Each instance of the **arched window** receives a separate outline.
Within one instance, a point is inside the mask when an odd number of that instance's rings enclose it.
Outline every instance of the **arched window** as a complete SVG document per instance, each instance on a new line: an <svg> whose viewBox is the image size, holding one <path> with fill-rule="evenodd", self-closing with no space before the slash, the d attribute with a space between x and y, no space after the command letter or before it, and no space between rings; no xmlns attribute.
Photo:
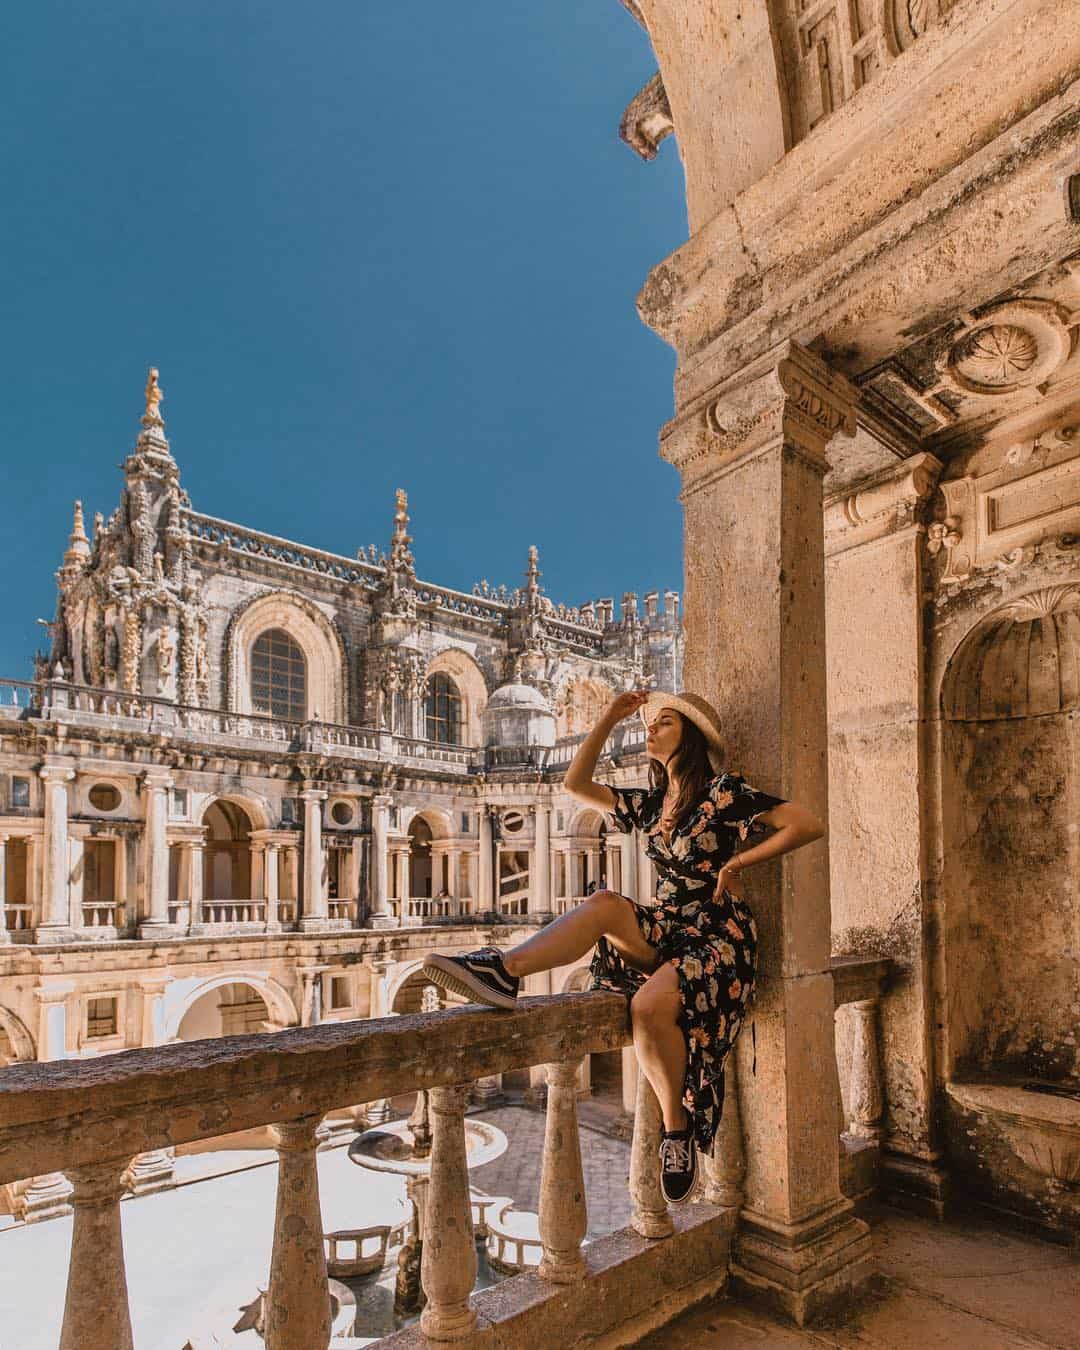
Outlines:
<svg viewBox="0 0 1080 1350"><path fill-rule="evenodd" d="M257 639L252 650L251 669L251 701L253 711L289 720L301 721L307 717L306 698L306 661L302 650L286 631L276 628L264 631Z"/></svg>
<svg viewBox="0 0 1080 1350"><path fill-rule="evenodd" d="M459 731L461 723L461 697L456 685L445 673L439 672L429 678L427 698L427 739L446 744L459 744Z"/></svg>

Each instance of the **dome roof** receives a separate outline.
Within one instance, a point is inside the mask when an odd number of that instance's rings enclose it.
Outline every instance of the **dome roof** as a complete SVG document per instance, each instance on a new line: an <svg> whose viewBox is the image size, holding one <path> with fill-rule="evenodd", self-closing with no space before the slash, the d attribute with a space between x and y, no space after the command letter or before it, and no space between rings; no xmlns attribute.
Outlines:
<svg viewBox="0 0 1080 1350"><path fill-rule="evenodd" d="M510 682L495 690L488 701L487 709L509 708L531 709L551 713L551 708L541 692L533 686L522 683Z"/></svg>

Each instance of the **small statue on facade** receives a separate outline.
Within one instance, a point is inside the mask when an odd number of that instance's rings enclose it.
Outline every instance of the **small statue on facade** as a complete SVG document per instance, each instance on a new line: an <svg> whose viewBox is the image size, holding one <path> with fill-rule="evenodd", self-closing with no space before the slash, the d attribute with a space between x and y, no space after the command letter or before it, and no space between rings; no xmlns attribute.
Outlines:
<svg viewBox="0 0 1080 1350"><path fill-rule="evenodd" d="M163 692L171 673L175 647L167 630L162 629L159 634L157 645L158 684L158 693Z"/></svg>
<svg viewBox="0 0 1080 1350"><path fill-rule="evenodd" d="M145 388L146 410L142 420L143 424L147 426L160 426L164 424L160 414L160 406L163 396L163 391L159 384L159 373L157 368L150 367Z"/></svg>

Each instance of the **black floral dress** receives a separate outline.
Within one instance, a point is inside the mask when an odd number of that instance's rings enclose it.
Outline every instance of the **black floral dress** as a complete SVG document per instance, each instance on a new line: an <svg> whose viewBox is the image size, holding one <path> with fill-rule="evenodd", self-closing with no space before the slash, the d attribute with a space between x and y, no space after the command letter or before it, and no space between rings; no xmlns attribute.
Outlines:
<svg viewBox="0 0 1080 1350"><path fill-rule="evenodd" d="M610 817L623 834L642 829L648 837L646 852L655 864L659 878L654 906L631 902L642 934L659 952L661 965L668 962L677 970L681 997L679 1023L686 1036L688 1056L683 1098L699 1148L709 1152L722 1115L725 1060L745 1019L755 985L757 942L756 923L747 905L725 888L720 899L714 899L716 875L750 833L765 833L766 826L755 818L786 800L752 788L739 774L723 773L709 780L705 794L666 844L660 829L663 789L622 788L609 784L618 801ZM591 965L592 987L621 992L631 998L649 977L625 963L606 938L599 939Z"/></svg>

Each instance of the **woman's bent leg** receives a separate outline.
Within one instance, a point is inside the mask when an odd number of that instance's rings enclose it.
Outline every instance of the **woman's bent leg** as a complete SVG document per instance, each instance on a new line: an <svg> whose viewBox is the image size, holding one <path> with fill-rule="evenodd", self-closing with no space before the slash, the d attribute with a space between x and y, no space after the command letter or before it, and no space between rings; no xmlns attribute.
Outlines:
<svg viewBox="0 0 1080 1350"><path fill-rule="evenodd" d="M520 977L570 964L588 952L601 936L605 936L628 964L646 972L654 970L657 951L642 936L632 905L615 891L597 891L577 907L549 924L523 943L502 953L503 965L512 976Z"/></svg>
<svg viewBox="0 0 1080 1350"><path fill-rule="evenodd" d="M686 1039L678 1021L681 1001L677 971L669 964L663 964L645 983L630 1002L635 1049L641 1069L655 1091L662 1110L665 1130L674 1131L686 1129L690 1120L682 1102L687 1061Z"/></svg>

